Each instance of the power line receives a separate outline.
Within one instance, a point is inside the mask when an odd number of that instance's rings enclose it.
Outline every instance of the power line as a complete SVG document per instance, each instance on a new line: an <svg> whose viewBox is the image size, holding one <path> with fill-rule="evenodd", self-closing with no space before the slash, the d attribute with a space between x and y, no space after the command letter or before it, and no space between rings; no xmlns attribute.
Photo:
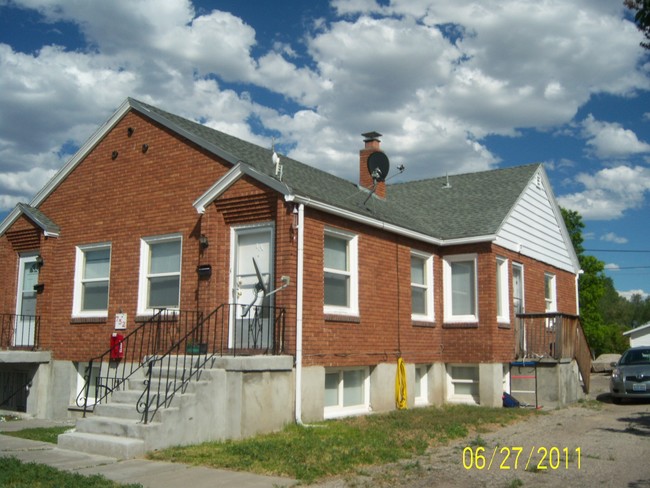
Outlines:
<svg viewBox="0 0 650 488"><path fill-rule="evenodd" d="M650 253L650 250L626 250L606 249L585 249L585 251L594 252L608 252L627 253Z"/></svg>

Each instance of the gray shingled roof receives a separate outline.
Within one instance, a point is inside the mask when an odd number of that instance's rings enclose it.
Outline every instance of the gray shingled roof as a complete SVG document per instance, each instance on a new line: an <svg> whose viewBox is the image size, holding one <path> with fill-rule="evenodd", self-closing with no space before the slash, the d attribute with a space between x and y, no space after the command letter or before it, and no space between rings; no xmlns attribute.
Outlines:
<svg viewBox="0 0 650 488"><path fill-rule="evenodd" d="M310 198L329 205L440 239L452 239L494 235L539 167L539 164L450 176L451 188L445 188L446 178L435 178L388 185L385 200L375 197L368 198L368 191L354 183L282 155L283 183L287 185L292 194ZM274 166L272 162L272 150L251 143L135 100L129 99L130 105L137 110L148 115L196 143L234 164L240 161L269 176L274 177Z"/></svg>
<svg viewBox="0 0 650 488"><path fill-rule="evenodd" d="M24 203L18 203L17 206L20 210L25 215L36 224L45 232L52 235L59 235L60 231L60 227L55 223L40 210Z"/></svg>

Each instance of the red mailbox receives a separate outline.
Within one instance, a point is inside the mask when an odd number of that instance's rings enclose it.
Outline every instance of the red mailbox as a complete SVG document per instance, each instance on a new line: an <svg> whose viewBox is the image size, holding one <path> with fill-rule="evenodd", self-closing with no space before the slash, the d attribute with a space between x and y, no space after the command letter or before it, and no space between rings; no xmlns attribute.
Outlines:
<svg viewBox="0 0 650 488"><path fill-rule="evenodd" d="M120 359L124 357L124 348L123 343L124 337L122 334L112 333L110 340L110 359Z"/></svg>

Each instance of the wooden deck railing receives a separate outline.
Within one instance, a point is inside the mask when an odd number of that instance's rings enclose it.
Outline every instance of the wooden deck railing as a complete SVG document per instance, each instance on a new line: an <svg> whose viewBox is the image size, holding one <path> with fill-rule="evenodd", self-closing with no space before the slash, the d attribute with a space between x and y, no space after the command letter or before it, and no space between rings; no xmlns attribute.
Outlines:
<svg viewBox="0 0 650 488"><path fill-rule="evenodd" d="M586 392L589 392L589 378L591 370L591 352L578 316L559 313L539 313L535 314L518 314L515 332L516 336L516 351L517 359L526 360L552 359L556 360L567 359L571 360L575 359L582 377Z"/></svg>

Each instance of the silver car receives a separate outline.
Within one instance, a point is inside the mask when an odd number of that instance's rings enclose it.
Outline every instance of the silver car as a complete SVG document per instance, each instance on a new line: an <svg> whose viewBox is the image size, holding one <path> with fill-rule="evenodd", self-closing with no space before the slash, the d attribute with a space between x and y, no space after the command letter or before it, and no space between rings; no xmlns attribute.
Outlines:
<svg viewBox="0 0 650 488"><path fill-rule="evenodd" d="M610 392L614 403L620 403L624 399L631 399L635 398L644 399L650 399L650 346L640 346L629 349L623 354L618 362L613 364L614 367L610 381Z"/></svg>

